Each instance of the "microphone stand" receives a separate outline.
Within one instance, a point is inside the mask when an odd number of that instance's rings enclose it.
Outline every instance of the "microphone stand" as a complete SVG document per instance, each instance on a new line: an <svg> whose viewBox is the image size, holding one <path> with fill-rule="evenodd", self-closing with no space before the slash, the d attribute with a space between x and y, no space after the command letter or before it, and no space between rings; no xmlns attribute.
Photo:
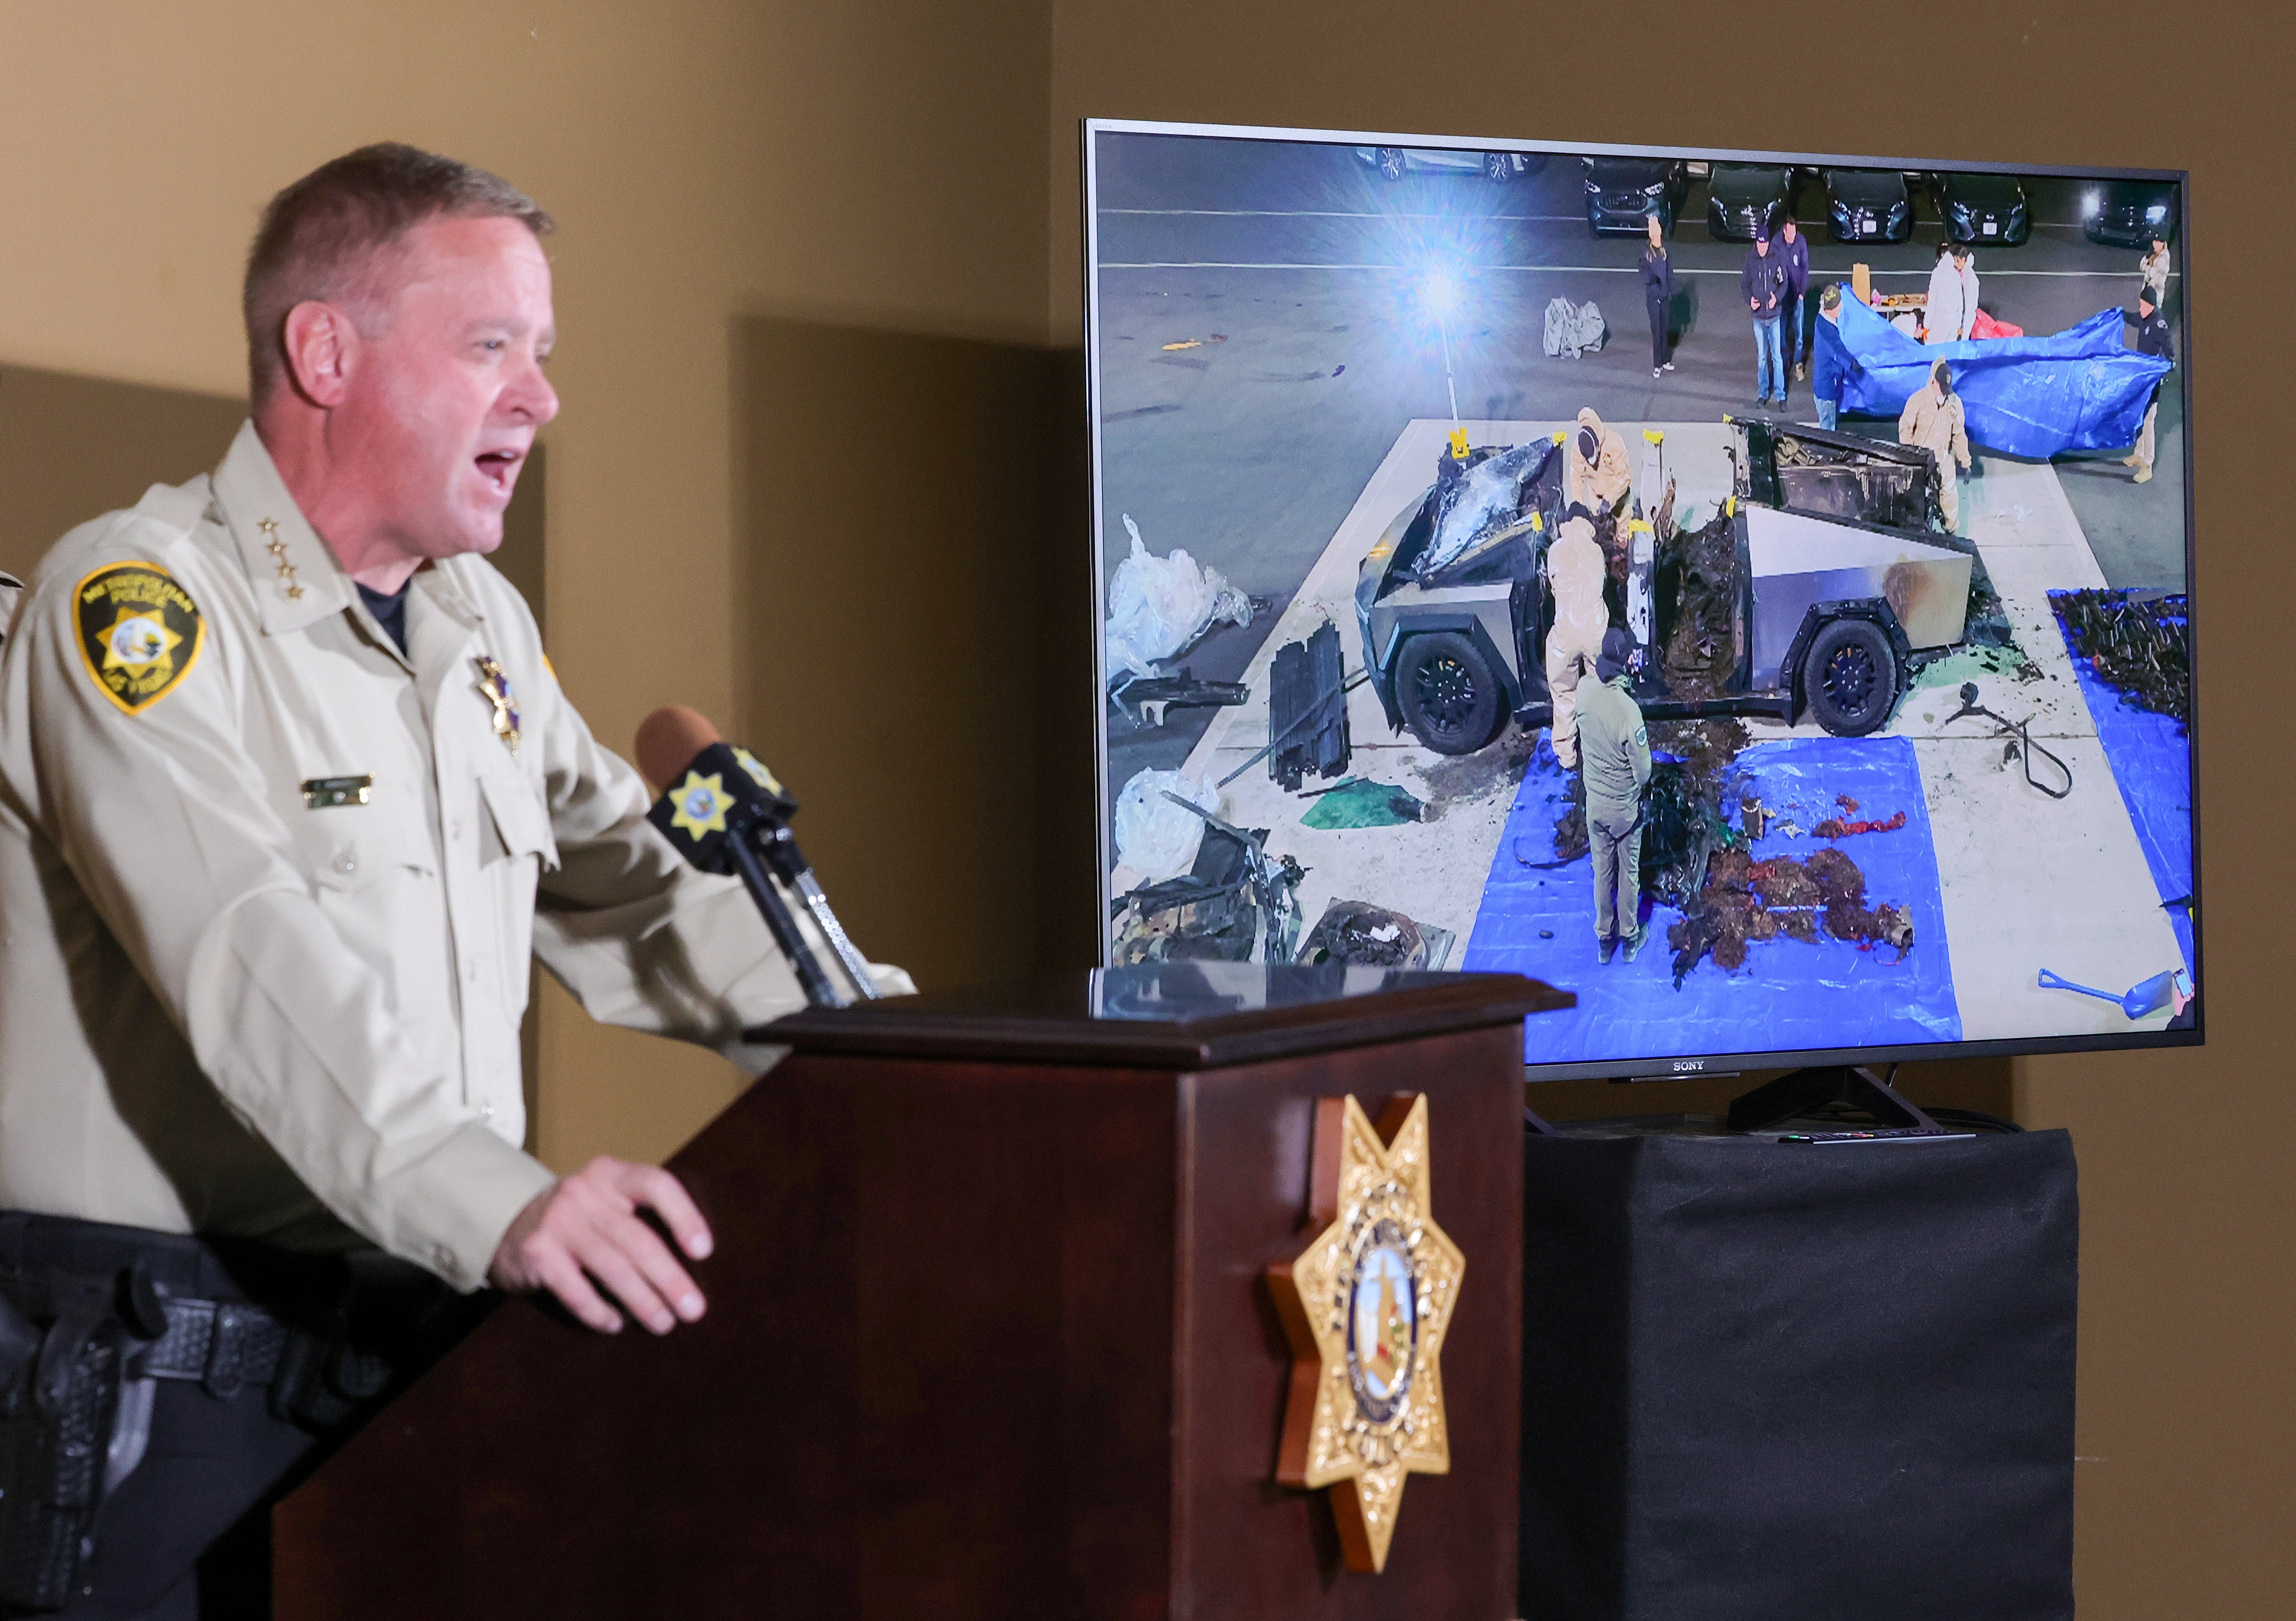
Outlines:
<svg viewBox="0 0 2296 1621"><path fill-rule="evenodd" d="M765 863L799 896L833 950L861 1000L878 1000L882 995L866 963L834 912L810 865L804 860L785 819L767 811L758 819L758 833Z"/></svg>
<svg viewBox="0 0 2296 1621"><path fill-rule="evenodd" d="M792 965L810 1006L838 1008L848 1004L838 995L775 886L747 836L734 836L726 842L735 869L765 919L779 948Z"/></svg>
<svg viewBox="0 0 2296 1621"><path fill-rule="evenodd" d="M783 953L790 959L811 1005L835 1008L849 1004L834 988L809 942L805 939L772 880L775 876L798 894L832 948L859 1000L878 1000L882 994L865 962L831 906L809 864L805 860L784 816L775 806L752 802L729 814L726 843L737 871Z"/></svg>

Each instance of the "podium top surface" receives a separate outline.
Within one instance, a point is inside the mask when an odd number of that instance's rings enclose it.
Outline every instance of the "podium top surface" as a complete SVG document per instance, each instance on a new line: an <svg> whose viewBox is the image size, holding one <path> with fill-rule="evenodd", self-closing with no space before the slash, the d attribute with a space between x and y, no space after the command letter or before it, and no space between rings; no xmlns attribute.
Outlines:
<svg viewBox="0 0 2296 1621"><path fill-rule="evenodd" d="M1511 1023L1532 1013L1574 1005L1573 995L1516 975L1409 972L1348 965L1293 966L1213 962L1166 962L1051 976L1031 983L969 988L834 1008L810 1008L748 1033L750 1039L813 1053L1203 1069Z"/></svg>

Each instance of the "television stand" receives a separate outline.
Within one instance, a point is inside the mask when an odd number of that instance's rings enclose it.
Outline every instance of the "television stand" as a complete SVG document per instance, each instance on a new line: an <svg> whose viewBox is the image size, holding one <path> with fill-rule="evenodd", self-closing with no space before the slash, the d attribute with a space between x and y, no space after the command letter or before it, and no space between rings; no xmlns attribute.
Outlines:
<svg viewBox="0 0 2296 1621"><path fill-rule="evenodd" d="M1831 1066L1808 1067L1788 1073L1733 1100L1726 1120L1732 1131L1756 1132L1769 1130L1835 1103L1846 1104L1866 1112L1882 1127L1942 1131L1937 1122L1870 1070L1859 1066Z"/></svg>

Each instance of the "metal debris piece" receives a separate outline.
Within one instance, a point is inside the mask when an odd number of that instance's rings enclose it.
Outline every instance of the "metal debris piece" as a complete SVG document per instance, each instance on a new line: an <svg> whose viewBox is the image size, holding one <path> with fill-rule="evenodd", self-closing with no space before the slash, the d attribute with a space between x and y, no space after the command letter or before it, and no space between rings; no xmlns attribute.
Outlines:
<svg viewBox="0 0 2296 1621"><path fill-rule="evenodd" d="M1136 728L1161 725L1168 711L1173 708L1233 706L1247 702L1250 688L1243 683L1198 680L1185 665L1176 675L1138 677L1124 671L1111 686L1110 699Z"/></svg>
<svg viewBox="0 0 2296 1621"><path fill-rule="evenodd" d="M1290 856L1270 859L1264 849L1267 829L1245 831L1189 805L1209 826L1190 873L1132 890L1114 901L1113 959L1118 967L1172 960L1289 961L1300 921L1294 893L1306 871Z"/></svg>
<svg viewBox="0 0 2296 1621"><path fill-rule="evenodd" d="M1303 642L1288 643L1277 650L1270 674L1269 727L1274 745L1267 757L1271 777L1287 792L1297 792L1307 775L1334 778L1346 771L1351 756L1340 638L1336 627L1327 619Z"/></svg>
<svg viewBox="0 0 2296 1621"><path fill-rule="evenodd" d="M1332 900L1300 948L1297 961L1309 965L1337 963L1406 970L1439 969L1447 958L1454 937L1450 931L1423 926L1404 914L1361 901Z"/></svg>

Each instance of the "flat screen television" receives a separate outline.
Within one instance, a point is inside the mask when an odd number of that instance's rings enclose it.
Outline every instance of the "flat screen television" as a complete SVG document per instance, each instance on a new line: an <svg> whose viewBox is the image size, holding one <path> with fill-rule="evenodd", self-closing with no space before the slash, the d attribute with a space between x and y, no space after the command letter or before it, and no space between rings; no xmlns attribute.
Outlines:
<svg viewBox="0 0 2296 1621"><path fill-rule="evenodd" d="M1083 128L1105 962L1248 961L1520 971L1575 992L1578 1005L1526 1025L1531 1077L1620 1076L2199 1042L2186 180L2181 173L1098 121ZM1639 848L1638 904L1607 959L1598 938L1589 822L1615 860ZM1651 754L1647 785L1635 777L1637 723Z"/></svg>

